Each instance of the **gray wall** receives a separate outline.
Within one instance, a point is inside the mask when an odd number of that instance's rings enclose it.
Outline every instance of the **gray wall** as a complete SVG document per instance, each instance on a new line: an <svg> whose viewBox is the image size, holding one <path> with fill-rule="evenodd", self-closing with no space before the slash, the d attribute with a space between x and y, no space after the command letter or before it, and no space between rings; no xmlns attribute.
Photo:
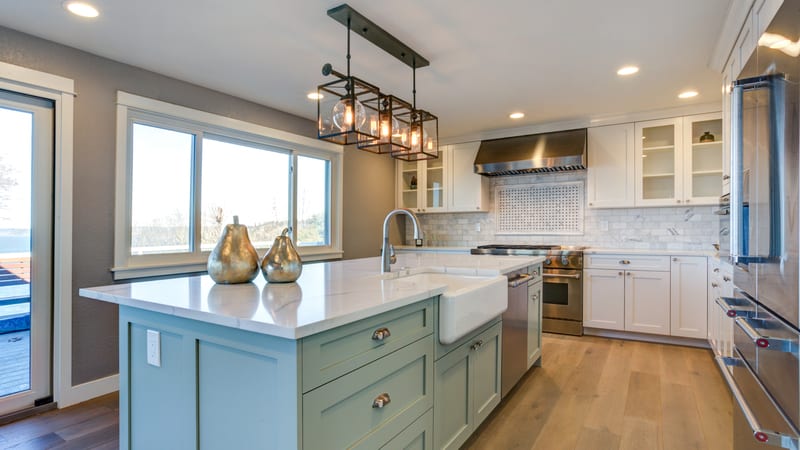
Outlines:
<svg viewBox="0 0 800 450"><path fill-rule="evenodd" d="M117 373L117 306L78 297L79 288L113 283L110 268L113 263L113 237L116 91L121 90L135 94L275 128L306 136L315 136L314 122L270 108L151 72L103 58L6 28L0 27L0 61L74 79L77 96L75 103L73 242L73 384L78 384ZM382 214L393 207L393 165L389 157L373 158L358 151L348 149L345 155L344 205L344 249L346 257L376 255L380 240L372 235L380 229Z"/></svg>

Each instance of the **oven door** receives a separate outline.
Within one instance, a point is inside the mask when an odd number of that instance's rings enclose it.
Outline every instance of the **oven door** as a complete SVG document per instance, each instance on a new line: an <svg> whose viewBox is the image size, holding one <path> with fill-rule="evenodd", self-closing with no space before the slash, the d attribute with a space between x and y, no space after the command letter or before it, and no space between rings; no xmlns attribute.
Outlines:
<svg viewBox="0 0 800 450"><path fill-rule="evenodd" d="M543 317L547 318L566 319L578 321L582 321L583 317L582 304L582 270L566 269L555 269L545 268L543 271Z"/></svg>

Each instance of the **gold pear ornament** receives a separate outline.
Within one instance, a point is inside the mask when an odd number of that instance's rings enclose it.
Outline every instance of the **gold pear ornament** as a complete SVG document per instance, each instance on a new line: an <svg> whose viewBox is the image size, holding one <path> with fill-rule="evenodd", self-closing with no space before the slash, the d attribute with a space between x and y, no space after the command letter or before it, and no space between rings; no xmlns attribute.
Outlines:
<svg viewBox="0 0 800 450"><path fill-rule="evenodd" d="M239 224L238 216L234 216L234 223L226 225L217 244L209 256L207 266L208 273L212 280L220 284L234 284L251 282L258 275L259 263L258 254L250 241L246 226Z"/></svg>
<svg viewBox="0 0 800 450"><path fill-rule="evenodd" d="M289 229L285 227L280 235L276 238L273 245L269 251L264 257L261 263L261 270L263 275L268 282L275 283L290 283L296 281L300 276L302 272L302 263L301 259L288 235Z"/></svg>

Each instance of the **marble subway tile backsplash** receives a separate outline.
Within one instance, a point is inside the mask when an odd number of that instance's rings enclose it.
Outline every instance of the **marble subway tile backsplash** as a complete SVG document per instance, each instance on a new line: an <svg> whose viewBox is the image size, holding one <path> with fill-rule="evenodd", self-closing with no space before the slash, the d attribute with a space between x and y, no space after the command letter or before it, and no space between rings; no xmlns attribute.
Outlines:
<svg viewBox="0 0 800 450"><path fill-rule="evenodd" d="M563 182L585 180L585 171L574 173L512 176L493 178L491 183L491 196L490 211L486 213L419 214L425 237L425 246L472 247L483 244L493 243L578 245L606 248L676 250L712 250L711 244L718 242L718 216L712 213L717 207L711 206L599 209L584 208L584 235L504 235L495 233L494 188L499 185ZM409 245L413 244L412 228L409 224L406 228L406 240Z"/></svg>

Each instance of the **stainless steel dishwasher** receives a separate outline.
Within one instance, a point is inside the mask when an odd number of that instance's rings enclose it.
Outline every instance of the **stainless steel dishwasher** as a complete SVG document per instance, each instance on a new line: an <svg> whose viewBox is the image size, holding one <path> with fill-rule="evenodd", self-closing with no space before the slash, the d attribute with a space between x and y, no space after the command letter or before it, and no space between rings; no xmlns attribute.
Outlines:
<svg viewBox="0 0 800 450"><path fill-rule="evenodd" d="M508 274L508 308L502 315L502 367L501 390L503 398L511 390L527 370L527 344L528 322L528 282L531 276L527 268Z"/></svg>

